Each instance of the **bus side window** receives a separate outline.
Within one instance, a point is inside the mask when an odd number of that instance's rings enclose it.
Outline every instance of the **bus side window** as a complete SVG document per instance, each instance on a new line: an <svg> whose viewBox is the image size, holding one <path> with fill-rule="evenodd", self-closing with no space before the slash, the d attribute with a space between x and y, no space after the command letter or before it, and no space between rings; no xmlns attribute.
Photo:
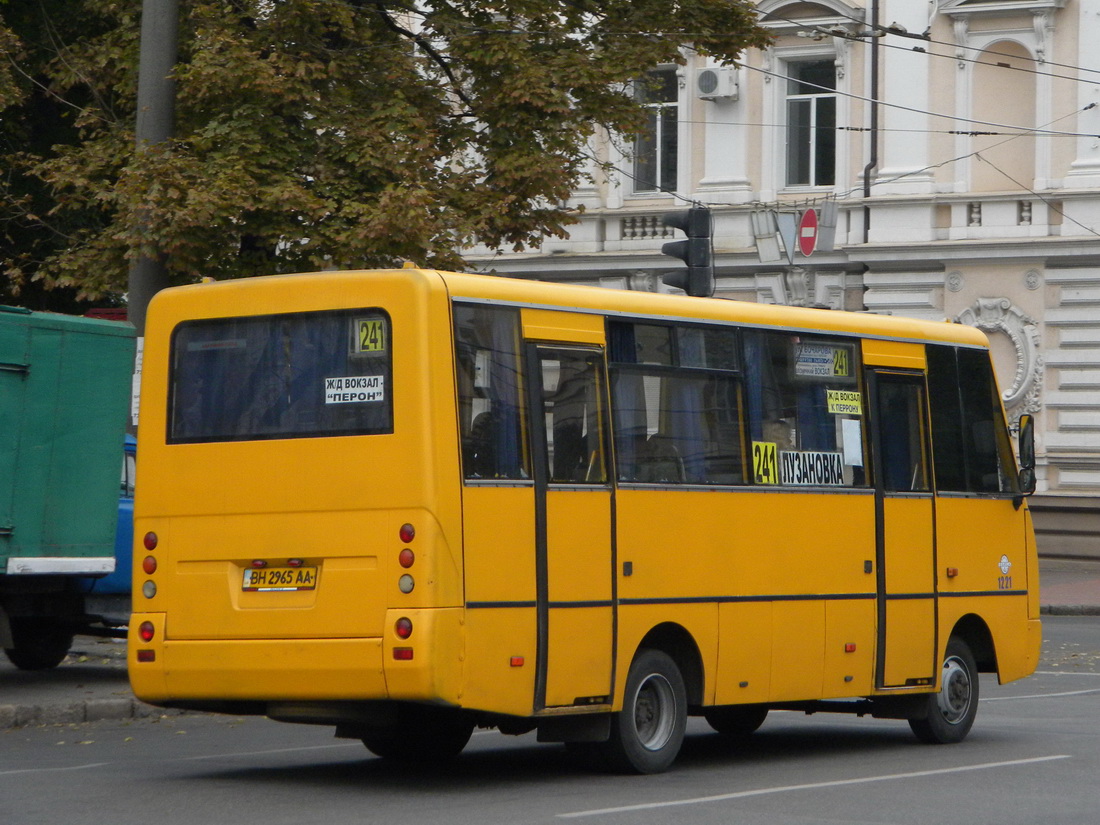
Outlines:
<svg viewBox="0 0 1100 825"><path fill-rule="evenodd" d="M749 331L745 333L745 382L748 432L754 458L753 479L756 484L866 486L868 478L864 463L867 429L865 425L866 401L860 378L859 348L851 340L814 338L792 334Z"/></svg>
<svg viewBox="0 0 1100 825"><path fill-rule="evenodd" d="M454 327L463 474L468 480L527 480L531 478L522 411L518 347L518 311L510 309L458 304L454 306Z"/></svg>
<svg viewBox="0 0 1100 825"><path fill-rule="evenodd" d="M614 322L609 325L609 353L612 364L611 383L618 480L626 483L730 485L744 483L741 398L736 331L730 328Z"/></svg>
<svg viewBox="0 0 1100 825"><path fill-rule="evenodd" d="M923 433L925 417L922 386L914 380L901 376L880 375L879 380L877 413L879 427L882 433L882 469L884 489L889 492L923 492L929 490Z"/></svg>
<svg viewBox="0 0 1100 825"><path fill-rule="evenodd" d="M607 477L602 427L604 414L602 361L588 353L559 350L548 350L540 354L543 389L543 402L550 481L556 483L606 484Z"/></svg>
<svg viewBox="0 0 1100 825"><path fill-rule="evenodd" d="M937 489L942 491L980 493L1014 492L1017 488L1016 471L1007 429L1004 424L988 351L941 345L927 345L929 393L933 402L931 410L933 461Z"/></svg>

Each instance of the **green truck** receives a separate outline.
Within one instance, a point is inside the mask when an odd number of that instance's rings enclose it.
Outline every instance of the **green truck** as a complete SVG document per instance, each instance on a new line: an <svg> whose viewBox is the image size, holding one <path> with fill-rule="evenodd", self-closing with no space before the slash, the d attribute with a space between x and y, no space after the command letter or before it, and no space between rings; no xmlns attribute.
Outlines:
<svg viewBox="0 0 1100 825"><path fill-rule="evenodd" d="M59 664L71 646L74 634L87 632L101 617L90 614L86 602L89 578L106 576L115 569L115 538L119 507L120 473L134 359L134 330L129 324L0 306L0 645L13 664L24 669L45 669Z"/></svg>

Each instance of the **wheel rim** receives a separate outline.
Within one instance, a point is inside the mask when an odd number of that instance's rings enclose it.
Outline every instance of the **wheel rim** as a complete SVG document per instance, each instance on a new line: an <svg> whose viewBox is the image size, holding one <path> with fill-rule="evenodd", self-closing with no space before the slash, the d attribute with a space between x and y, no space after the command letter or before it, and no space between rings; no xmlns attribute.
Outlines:
<svg viewBox="0 0 1100 825"><path fill-rule="evenodd" d="M971 675L963 660L953 656L948 658L944 663L941 689L937 697L939 710L946 722L953 725L958 724L966 718L972 701Z"/></svg>
<svg viewBox="0 0 1100 825"><path fill-rule="evenodd" d="M638 740L648 751L659 751L668 743L673 734L675 723L675 694L669 681L661 674L651 674L641 683L636 694L634 706L634 724Z"/></svg>

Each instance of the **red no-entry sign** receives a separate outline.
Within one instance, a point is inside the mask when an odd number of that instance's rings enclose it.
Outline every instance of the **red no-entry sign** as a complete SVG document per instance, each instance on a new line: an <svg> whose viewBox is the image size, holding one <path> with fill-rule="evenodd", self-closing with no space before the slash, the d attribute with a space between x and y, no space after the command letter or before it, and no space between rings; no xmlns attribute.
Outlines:
<svg viewBox="0 0 1100 825"><path fill-rule="evenodd" d="M816 210L810 207L804 211L799 222L798 243L799 250L803 256L808 257L813 253L816 247L818 236L818 220Z"/></svg>

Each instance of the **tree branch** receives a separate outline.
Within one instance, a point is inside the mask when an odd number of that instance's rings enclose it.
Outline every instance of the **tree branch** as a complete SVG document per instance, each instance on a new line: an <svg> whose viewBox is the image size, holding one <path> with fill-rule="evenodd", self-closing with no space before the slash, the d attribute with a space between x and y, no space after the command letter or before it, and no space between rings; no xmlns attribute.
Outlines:
<svg viewBox="0 0 1100 825"><path fill-rule="evenodd" d="M385 25L395 32L413 42L427 54L433 62L437 64L447 76L455 93L470 110L476 110L475 102L463 91L459 80L453 72L445 58L422 36L401 26L390 17L383 3L379 2L374 4Z"/></svg>

